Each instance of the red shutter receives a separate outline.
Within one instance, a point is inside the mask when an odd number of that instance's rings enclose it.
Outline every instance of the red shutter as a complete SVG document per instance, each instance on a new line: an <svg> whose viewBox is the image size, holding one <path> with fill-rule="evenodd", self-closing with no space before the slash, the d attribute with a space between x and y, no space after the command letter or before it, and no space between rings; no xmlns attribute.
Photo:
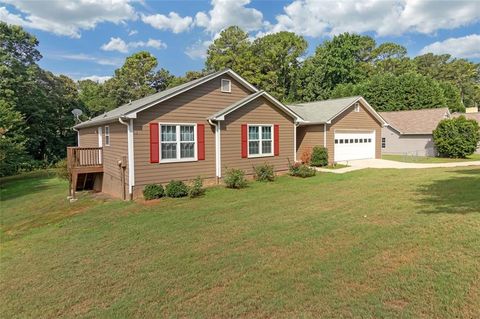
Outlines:
<svg viewBox="0 0 480 319"><path fill-rule="evenodd" d="M158 163L159 161L159 124L157 123L150 123L150 162L153 163Z"/></svg>
<svg viewBox="0 0 480 319"><path fill-rule="evenodd" d="M197 156L198 160L205 160L205 125L203 124L197 124Z"/></svg>
<svg viewBox="0 0 480 319"><path fill-rule="evenodd" d="M246 158L248 157L248 153L247 148L248 147L247 143L247 124L242 124L241 127L241 154L242 158Z"/></svg>
<svg viewBox="0 0 480 319"><path fill-rule="evenodd" d="M276 124L274 126L274 156L278 156L279 154L279 141L280 143L279 134L279 126L280 125Z"/></svg>

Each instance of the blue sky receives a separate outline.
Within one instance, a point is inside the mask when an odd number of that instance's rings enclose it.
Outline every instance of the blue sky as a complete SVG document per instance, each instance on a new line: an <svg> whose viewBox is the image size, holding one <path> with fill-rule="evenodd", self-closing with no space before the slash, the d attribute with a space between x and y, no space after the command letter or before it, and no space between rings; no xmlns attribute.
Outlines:
<svg viewBox="0 0 480 319"><path fill-rule="evenodd" d="M22 25L40 40L39 49L43 56L40 65L56 74L65 74L75 79L89 78L104 79L112 75L114 70L121 66L126 56L140 50L147 50L157 57L160 66L179 76L189 70L199 70L203 67L206 48L222 29L233 24L238 25L247 30L252 38L283 30L295 32L305 37L309 44L308 54L314 52L316 46L336 34L347 31L371 35L378 43L392 41L405 45L411 57L425 52L446 53L480 62L480 1L367 0L363 1L344 0L340 1L302 0L277 1L271 0L154 1L100 0L95 3L85 0L68 1L64 0L30 1L0 0L0 20L10 23Z"/></svg>

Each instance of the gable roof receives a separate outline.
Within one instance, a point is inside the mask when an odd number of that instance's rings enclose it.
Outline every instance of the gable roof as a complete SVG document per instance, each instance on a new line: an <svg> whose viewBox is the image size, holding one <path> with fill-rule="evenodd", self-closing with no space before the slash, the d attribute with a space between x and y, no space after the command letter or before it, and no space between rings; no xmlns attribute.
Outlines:
<svg viewBox="0 0 480 319"><path fill-rule="evenodd" d="M415 135L431 134L441 120L449 117L450 115L448 108L436 108L432 109L410 110L387 112L380 112L380 115L387 121L390 126L402 135Z"/></svg>
<svg viewBox="0 0 480 319"><path fill-rule="evenodd" d="M256 92L259 90L256 88L230 69L226 69L224 70L218 71L188 82L145 97L120 106L112 110L74 126L75 129L98 125L111 122L123 117L130 118L136 118L137 113L157 104L158 103L165 101L177 95L225 74L229 75L252 92Z"/></svg>
<svg viewBox="0 0 480 319"><path fill-rule="evenodd" d="M468 119L472 119L475 120L480 123L480 112L470 113L462 113L456 112L451 115L454 117L464 116Z"/></svg>
<svg viewBox="0 0 480 319"><path fill-rule="evenodd" d="M292 111L301 116L305 124L328 124L357 102L361 102L376 119L381 123L385 125L387 124L384 120L368 103L362 96L354 96L353 97L349 97L304 103L289 105L288 106Z"/></svg>
<svg viewBox="0 0 480 319"><path fill-rule="evenodd" d="M264 97L297 121L301 122L302 120L298 115L265 91L262 90L249 95L242 99L234 103L214 114L207 119L217 121L225 119L225 116L247 104L252 101L262 96Z"/></svg>

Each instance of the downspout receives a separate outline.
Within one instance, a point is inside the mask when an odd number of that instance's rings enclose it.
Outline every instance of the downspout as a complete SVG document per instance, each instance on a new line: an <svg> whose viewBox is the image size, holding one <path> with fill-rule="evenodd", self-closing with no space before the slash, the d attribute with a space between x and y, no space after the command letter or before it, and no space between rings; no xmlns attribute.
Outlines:
<svg viewBox="0 0 480 319"><path fill-rule="evenodd" d="M299 123L298 122L294 122L294 162L298 161L297 160L297 129L299 125Z"/></svg>
<svg viewBox="0 0 480 319"><path fill-rule="evenodd" d="M221 151L220 124L219 122L215 123L210 119L208 119L209 124L215 127L215 152L216 158L215 156L216 168L216 180L218 184L220 177L221 179Z"/></svg>
<svg viewBox="0 0 480 319"><path fill-rule="evenodd" d="M76 133L77 131L77 147L80 147L80 138L79 131L73 127L72 128Z"/></svg>
<svg viewBox="0 0 480 319"><path fill-rule="evenodd" d="M324 144L323 142L325 149L327 146L327 123L324 123Z"/></svg>
<svg viewBox="0 0 480 319"><path fill-rule="evenodd" d="M119 118L119 122L124 125L127 126L127 135L128 163L128 169L129 167L128 176L128 181L129 197L131 201L133 198L134 174L134 152L133 125L133 119L130 119L129 123L124 121L122 118Z"/></svg>

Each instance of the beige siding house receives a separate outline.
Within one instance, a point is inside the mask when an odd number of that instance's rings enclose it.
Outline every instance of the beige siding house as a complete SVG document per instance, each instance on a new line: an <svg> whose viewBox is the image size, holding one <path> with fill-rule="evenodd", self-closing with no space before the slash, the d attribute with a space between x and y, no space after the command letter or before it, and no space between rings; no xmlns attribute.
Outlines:
<svg viewBox="0 0 480 319"><path fill-rule="evenodd" d="M81 161L74 161L75 165L90 159L94 165L85 165L85 175L94 175L96 185L100 184L100 191L122 198L132 198L139 197L145 185L152 183L166 183L173 179L187 181L199 176L206 179L218 180L222 178L227 168L240 168L251 174L253 166L267 162L274 165L277 171L286 171L288 160L294 161L296 156L295 135L295 125L303 121L300 117L267 93L257 89L231 70L223 70L127 104L104 114L79 124L73 128L78 131L78 147L72 150L72 154L86 153ZM79 181L86 183L88 178L75 179L74 190L79 188ZM92 154L96 154L101 159L92 159ZM81 166L78 170L78 175L83 175Z"/></svg>
<svg viewBox="0 0 480 319"><path fill-rule="evenodd" d="M361 96L297 104L288 106L291 110L301 116L303 122L298 123L296 142L297 157L300 158L305 151L310 151L315 146L323 146L327 148L330 163L347 161L360 159L377 158L381 158L381 132L386 123L368 103Z"/></svg>
<svg viewBox="0 0 480 319"><path fill-rule="evenodd" d="M434 145L432 132L437 126L440 121L451 116L448 108L437 108L435 109L428 109L388 112L381 112L379 113L389 125L383 128L381 145L382 145L382 154L416 155L414 156L434 156L438 155Z"/></svg>

